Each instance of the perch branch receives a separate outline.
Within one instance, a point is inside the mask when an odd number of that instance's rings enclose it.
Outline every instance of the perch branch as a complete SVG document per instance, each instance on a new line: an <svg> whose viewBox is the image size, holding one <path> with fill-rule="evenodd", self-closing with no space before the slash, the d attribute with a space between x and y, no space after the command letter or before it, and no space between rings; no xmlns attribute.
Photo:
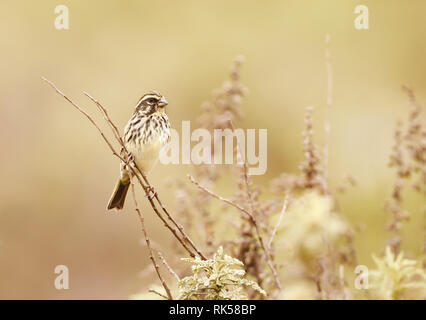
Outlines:
<svg viewBox="0 0 426 320"><path fill-rule="evenodd" d="M54 90L72 105L88 119L95 127L111 150L114 156L118 157L133 173L144 190L154 211L164 224L172 233L190 255L191 257L195 257L194 253L189 249L184 240L186 240L193 248L195 246L190 238L186 234L180 224L178 228L184 239L181 238L174 227L167 223L160 213L149 195L152 188L142 171L141 172L134 162L131 166L129 163L129 153L126 148L116 126L114 124L108 115L106 108L103 107L100 102L95 99L87 93L84 94L91 99L98 107L113 132L115 137L119 143L124 149L126 157L122 157L114 148L111 143L97 124L90 116L90 115L69 98L60 90L56 87L54 83L42 77L42 80L49 84ZM156 195L156 198L163 210L171 221L176 225L179 225L174 220ZM138 171L147 183L146 187L138 174ZM205 260L205 256L198 250L194 248L201 257Z"/></svg>
<svg viewBox="0 0 426 320"><path fill-rule="evenodd" d="M106 109L99 101L94 98L88 93L84 92L85 95L96 104L103 116L105 120L110 127L116 139L126 153L126 154L130 154L127 149L121 136L116 126L112 121L108 114ZM178 229L184 240L186 240L190 245L197 253L201 258L206 259L206 258L202 253L195 245L186 233L181 225L177 223L161 201L157 193L155 191L154 197L167 217ZM150 191L154 189L149 182L145 174L134 163L134 166L144 181L145 183L144 185L139 178L139 181L145 192L153 208L155 207L155 203L152 200L150 196ZM160 215L156 209L153 210L159 215ZM190 252L191 256L194 257L194 253ZM181 243L186 247L186 246L182 241Z"/></svg>

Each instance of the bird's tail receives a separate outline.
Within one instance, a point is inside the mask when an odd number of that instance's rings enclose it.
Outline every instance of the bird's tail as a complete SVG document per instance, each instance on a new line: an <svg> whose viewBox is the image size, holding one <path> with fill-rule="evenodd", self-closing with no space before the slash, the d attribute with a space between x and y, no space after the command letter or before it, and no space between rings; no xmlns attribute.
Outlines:
<svg viewBox="0 0 426 320"><path fill-rule="evenodd" d="M123 208L125 200L130 184L130 180L124 181L119 178L112 194L107 207L108 210L115 209L120 210Z"/></svg>

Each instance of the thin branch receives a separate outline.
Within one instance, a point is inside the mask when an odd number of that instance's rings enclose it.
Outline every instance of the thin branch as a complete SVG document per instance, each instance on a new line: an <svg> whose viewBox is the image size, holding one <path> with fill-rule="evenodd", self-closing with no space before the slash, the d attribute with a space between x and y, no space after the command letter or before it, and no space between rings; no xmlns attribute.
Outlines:
<svg viewBox="0 0 426 320"><path fill-rule="evenodd" d="M201 190L202 190L211 196L232 206L236 208L245 214L249 217L251 221L253 226L255 227L256 233L258 237L259 242L266 255L268 265L274 277L275 282L279 290L282 289L280 281L269 251L267 247L264 242L258 223L255 217L248 211L236 203L228 199L222 197L216 194L205 187L199 184L192 176L188 174L189 180Z"/></svg>
<svg viewBox="0 0 426 320"><path fill-rule="evenodd" d="M151 206L156 214L167 228L168 228L189 254L191 257L195 258L195 254L189 248L185 242L177 233L176 229L168 223L160 213L157 208L151 197L150 192L150 191L152 187L148 184L148 186L145 185L141 179L139 174L138 173L139 172L142 176L143 175L142 171L138 168L135 162L133 162L133 164L129 166L128 166L132 171L134 175L137 179L139 183L142 187L146 195L149 202L150 202ZM204 259L206 258L202 256L200 256ZM188 235L187 237L186 235L187 239L189 239ZM137 173L136 171L137 169L138 171Z"/></svg>
<svg viewBox="0 0 426 320"><path fill-rule="evenodd" d="M165 206L161 201L157 193L155 191L154 196L161 208L168 218L178 229L183 237L203 260L207 259L205 255L196 247L194 243L186 233L184 230L183 226L178 223L177 222L171 215ZM151 189L149 182L144 174L138 169L144 179L144 180L148 185ZM149 195L148 198L150 198Z"/></svg>
<svg viewBox="0 0 426 320"><path fill-rule="evenodd" d="M163 298L168 300L168 297L162 294L155 290L150 288L148 291L151 293L153 293L158 295Z"/></svg>
<svg viewBox="0 0 426 320"><path fill-rule="evenodd" d="M127 151L127 149L125 147L124 142L120 134L118 129L114 123L113 123L108 115L106 108L104 108L100 102L94 98L89 94L87 92L83 92L85 95L95 103L103 115L103 116L105 120L110 126L113 132L115 137L123 148Z"/></svg>
<svg viewBox="0 0 426 320"><path fill-rule="evenodd" d="M245 155L242 154L241 149L240 142L238 138L237 136L237 148L238 158L243 160L243 172L246 189L246 191L252 213L255 214L255 211L252 196L251 190L249 182L248 173L247 163L246 160ZM235 128L233 124L232 120L229 120L232 131L235 131Z"/></svg>
<svg viewBox="0 0 426 320"><path fill-rule="evenodd" d="M165 266L168 270L172 276L173 276L179 281L180 281L180 277L177 274L171 267L167 262L166 260L160 251L157 250L157 253L160 259Z"/></svg>
<svg viewBox="0 0 426 320"><path fill-rule="evenodd" d="M269 240L268 247L269 248L271 248L272 243L279 227L282 221L282 220L287 208L289 199L289 196L290 195L286 194L284 200L282 209L280 214L279 219L273 230L273 231Z"/></svg>
<svg viewBox="0 0 426 320"><path fill-rule="evenodd" d="M147 245L149 252L149 256L150 258L162 285L164 288L167 294L167 299L169 300L173 300L171 293L169 289L160 272L159 267L154 257L153 251L150 243L150 239L148 235L145 227L144 218L139 209L138 203L137 203L134 185L133 181L131 179L130 183L131 183L132 194L136 211L139 217L141 223L141 227L144 235L145 241Z"/></svg>
<svg viewBox="0 0 426 320"><path fill-rule="evenodd" d="M126 162L115 150L110 141L108 140L103 132L94 120L88 114L69 98L60 90L50 81L42 76L42 80L49 84L52 88L66 100L70 103L81 113L93 124L100 134L111 150L113 154L119 158L124 162Z"/></svg>
<svg viewBox="0 0 426 320"><path fill-rule="evenodd" d="M330 130L331 132L330 125L330 116L332 105L333 99L332 101L333 95L333 82L332 69L330 59L331 54L330 53L330 47L331 37L329 33L326 36L325 62L327 78L327 94L325 118L325 136L323 156L324 158L323 189L325 193L328 193L328 171L329 149L329 144Z"/></svg>

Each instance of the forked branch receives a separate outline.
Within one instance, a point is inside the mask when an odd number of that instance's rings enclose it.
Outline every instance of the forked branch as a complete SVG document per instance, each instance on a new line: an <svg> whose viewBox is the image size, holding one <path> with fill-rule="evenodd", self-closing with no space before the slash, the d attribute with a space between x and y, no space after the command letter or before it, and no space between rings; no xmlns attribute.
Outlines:
<svg viewBox="0 0 426 320"><path fill-rule="evenodd" d="M280 281L270 253L269 249L265 243L262 235L260 229L259 225L256 218L248 211L236 203L228 199L222 197L213 192L205 187L201 185L190 175L188 175L189 180L201 190L205 192L211 196L236 208L248 216L251 222L255 229L260 245L265 253L267 260L268 265L273 275L277 287L280 291L282 289Z"/></svg>

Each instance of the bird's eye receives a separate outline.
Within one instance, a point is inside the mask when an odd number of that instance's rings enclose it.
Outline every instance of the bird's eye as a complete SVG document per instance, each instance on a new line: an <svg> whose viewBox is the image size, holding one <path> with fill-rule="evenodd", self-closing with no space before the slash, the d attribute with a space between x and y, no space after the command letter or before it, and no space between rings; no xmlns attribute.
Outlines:
<svg viewBox="0 0 426 320"><path fill-rule="evenodd" d="M156 103L156 99L152 98L151 98L147 101L150 101L148 102L152 104Z"/></svg>

